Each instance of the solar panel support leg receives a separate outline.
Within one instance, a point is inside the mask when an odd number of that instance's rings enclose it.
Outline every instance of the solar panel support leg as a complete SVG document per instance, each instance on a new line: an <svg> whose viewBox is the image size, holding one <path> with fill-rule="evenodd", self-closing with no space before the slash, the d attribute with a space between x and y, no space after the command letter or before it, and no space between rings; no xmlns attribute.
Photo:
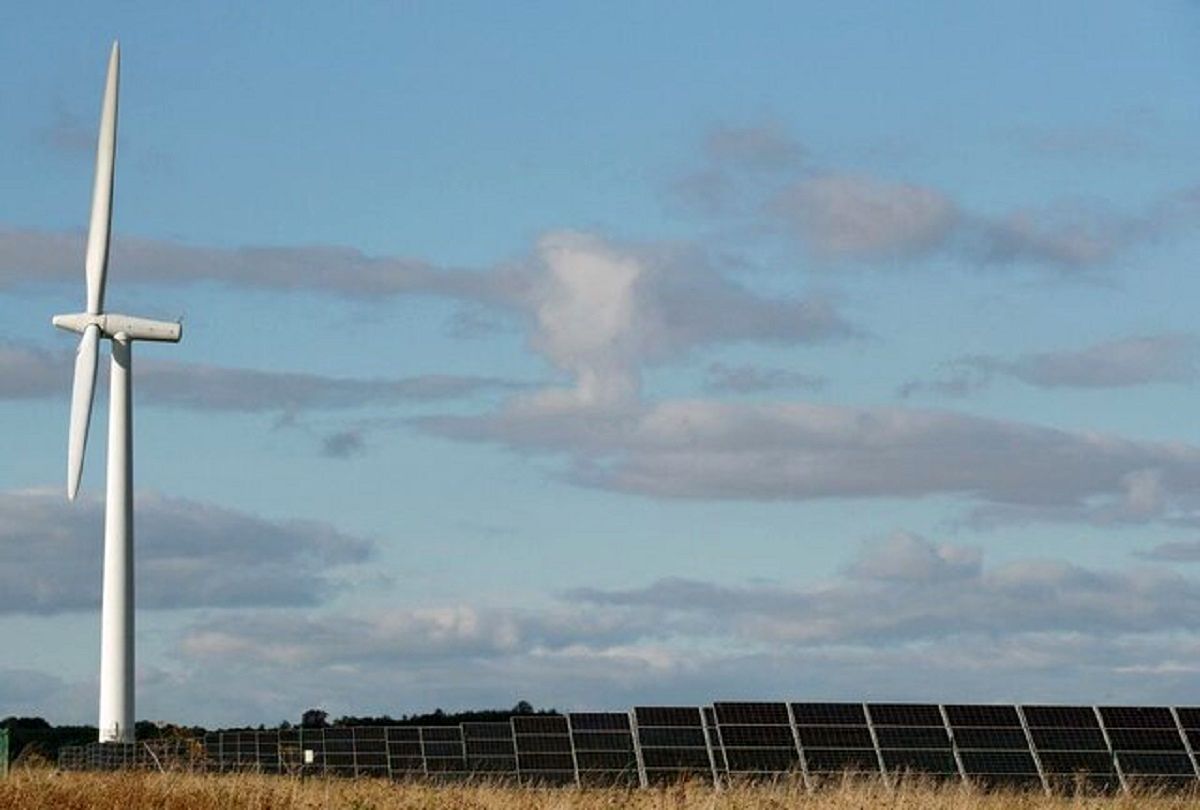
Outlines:
<svg viewBox="0 0 1200 810"><path fill-rule="evenodd" d="M789 724L793 739L798 755L802 777L806 792L811 793L813 788L806 757L799 735L793 708L791 703L787 701L786 706Z"/></svg>
<svg viewBox="0 0 1200 810"><path fill-rule="evenodd" d="M885 786L892 787L892 782L886 767L871 714L868 704L863 703L862 706L868 729L875 752L880 770L881 778Z"/></svg>
<svg viewBox="0 0 1200 810"><path fill-rule="evenodd" d="M628 714L632 740L638 770L639 784L643 789L648 787L648 781L639 737L636 717L636 713L630 709Z"/></svg>
<svg viewBox="0 0 1200 810"><path fill-rule="evenodd" d="M1192 764L1193 769L1199 779L1200 777L1200 763L1198 763L1196 754L1184 729L1176 708L1172 705L1170 712L1185 749Z"/></svg>
<svg viewBox="0 0 1200 810"><path fill-rule="evenodd" d="M1051 795L1051 787L1044 770L1039 753L1036 747L1021 704L1016 704L1015 708L1023 730L1031 754L1037 768L1039 777L1042 783L1044 792L1047 796Z"/></svg>
<svg viewBox="0 0 1200 810"><path fill-rule="evenodd" d="M1115 750L1113 746L1101 713L1098 707L1094 706L1092 708L1114 766L1123 793L1128 793L1129 789L1126 778Z"/></svg>
<svg viewBox="0 0 1200 810"><path fill-rule="evenodd" d="M567 733L570 746L573 764L574 778L576 789L582 787L579 769L578 756L575 741L575 736L569 712L564 715L567 726Z"/></svg>
<svg viewBox="0 0 1200 810"><path fill-rule="evenodd" d="M699 707L697 710L699 714L699 718L705 741L710 767L711 776L713 781L714 790L720 792L722 788L721 781L718 771L708 722L705 716L703 707Z"/></svg>
<svg viewBox="0 0 1200 810"><path fill-rule="evenodd" d="M951 744L952 753L958 769L961 781L965 785L969 783L962 759L949 718L944 705L939 704L938 707L943 723L946 732Z"/></svg>

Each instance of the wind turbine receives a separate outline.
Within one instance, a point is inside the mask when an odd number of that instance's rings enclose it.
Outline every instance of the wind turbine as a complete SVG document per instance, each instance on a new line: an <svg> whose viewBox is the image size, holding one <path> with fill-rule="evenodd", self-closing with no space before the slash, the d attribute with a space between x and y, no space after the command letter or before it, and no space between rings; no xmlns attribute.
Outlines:
<svg viewBox="0 0 1200 810"><path fill-rule="evenodd" d="M85 256L86 312L52 317L53 325L82 335L75 362L69 430L67 497L73 501L78 491L94 393L100 338L111 341L111 363L103 581L99 721L99 742L134 742L134 629L131 350L133 340L176 342L181 338L181 324L104 312L104 290L109 251L119 75L119 43L113 42L102 105L90 222Z"/></svg>

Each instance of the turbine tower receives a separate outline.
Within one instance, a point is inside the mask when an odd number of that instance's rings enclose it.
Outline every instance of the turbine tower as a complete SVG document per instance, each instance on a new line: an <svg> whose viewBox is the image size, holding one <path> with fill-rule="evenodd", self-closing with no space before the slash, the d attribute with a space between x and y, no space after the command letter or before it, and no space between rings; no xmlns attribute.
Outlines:
<svg viewBox="0 0 1200 810"><path fill-rule="evenodd" d="M94 393L100 338L111 341L111 365L103 581L99 721L99 742L134 742L134 629L131 351L133 340L178 342L182 325L105 312L104 297L110 237L119 73L119 44L114 41L109 61L101 115L91 213L85 258L86 312L53 316L53 325L82 335L75 360L69 431L67 495L73 501L78 491Z"/></svg>

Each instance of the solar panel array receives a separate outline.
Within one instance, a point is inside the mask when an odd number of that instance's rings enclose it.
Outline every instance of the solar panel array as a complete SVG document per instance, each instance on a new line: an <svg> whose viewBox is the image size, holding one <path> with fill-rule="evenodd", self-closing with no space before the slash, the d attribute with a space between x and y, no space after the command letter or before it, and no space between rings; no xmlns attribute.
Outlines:
<svg viewBox="0 0 1200 810"><path fill-rule="evenodd" d="M526 785L653 786L689 779L721 784L747 780L795 780L809 787L857 776L883 778L892 785L911 777L961 780L983 788L1012 787L1061 792L1200 789L1196 751L1200 743L1200 707L1158 707L860 703L719 702L707 707L639 706L630 711L517 716L501 723L464 723L458 726L376 726L217 732L198 740L159 740L133 744L94 744L60 749L59 766L64 769L174 768L392 778L512 780Z"/></svg>

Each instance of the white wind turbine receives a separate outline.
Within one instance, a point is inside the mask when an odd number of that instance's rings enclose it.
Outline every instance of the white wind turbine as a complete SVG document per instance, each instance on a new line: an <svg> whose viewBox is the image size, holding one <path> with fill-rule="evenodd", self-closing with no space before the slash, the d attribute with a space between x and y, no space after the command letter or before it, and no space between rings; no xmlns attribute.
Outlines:
<svg viewBox="0 0 1200 810"><path fill-rule="evenodd" d="M134 742L133 492L132 483L131 347L134 340L178 342L182 325L104 312L105 279L108 260L115 151L119 62L119 44L114 41L109 62L101 116L91 214L85 258L87 312L53 316L53 325L82 335L76 357L70 414L67 495L73 501L78 491L94 393L100 338L110 339L112 350L110 393L103 582L99 722L99 742Z"/></svg>

